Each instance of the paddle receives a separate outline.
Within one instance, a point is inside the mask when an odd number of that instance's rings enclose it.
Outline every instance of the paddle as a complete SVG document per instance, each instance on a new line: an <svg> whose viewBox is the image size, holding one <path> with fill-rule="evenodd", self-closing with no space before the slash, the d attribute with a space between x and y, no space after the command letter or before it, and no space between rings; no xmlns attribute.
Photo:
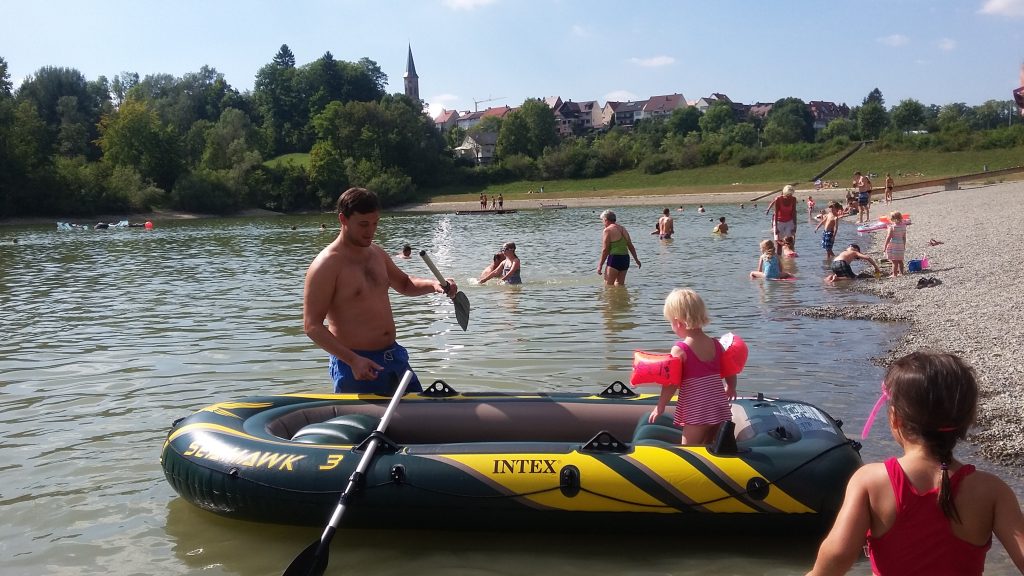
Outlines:
<svg viewBox="0 0 1024 576"><path fill-rule="evenodd" d="M354 493L360 484L381 440L372 435L364 453L340 497L338 504L333 513L319 540L315 541L305 549L293 560L284 573L284 576L322 576L328 563L329 547L348 503ZM412 378L413 374L412 370L407 370L401 380L376 429L376 433L384 433L397 406Z"/></svg>
<svg viewBox="0 0 1024 576"><path fill-rule="evenodd" d="M458 291L453 299L458 323L465 332L467 330L470 311L470 303L467 297L462 291ZM445 291L447 292L449 284L434 264L425 250L421 250L419 254L433 273L439 282L443 283Z"/></svg>

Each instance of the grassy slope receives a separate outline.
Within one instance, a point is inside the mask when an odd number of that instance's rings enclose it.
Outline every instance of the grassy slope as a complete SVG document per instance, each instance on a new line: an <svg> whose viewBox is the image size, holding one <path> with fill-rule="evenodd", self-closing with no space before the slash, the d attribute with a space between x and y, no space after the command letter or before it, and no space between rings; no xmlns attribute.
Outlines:
<svg viewBox="0 0 1024 576"><path fill-rule="evenodd" d="M565 180L538 182L523 181L479 187L467 187L425 191L433 201L472 201L480 194L502 194L508 199L536 199L536 196L527 196L527 192L544 186L546 198L571 198L609 195L659 195L697 193L765 191L777 189L788 182L806 182L831 162L832 157L812 162L780 161L744 168L728 165L719 165L697 169L672 171L650 176L638 170L624 171L599 179ZM838 181L842 188L848 185L855 170L877 173L880 178L891 171L898 184L962 174L981 172L986 164L992 170L1024 165L1024 148L985 150L945 153L930 151L872 151L868 148L853 155L823 178ZM266 160L267 166L292 162L309 168L309 154L293 153ZM897 172L921 174L921 176L898 178Z"/></svg>
<svg viewBox="0 0 1024 576"><path fill-rule="evenodd" d="M291 162L308 170L310 166L310 153L288 153L265 161L264 164L269 167L277 167Z"/></svg>

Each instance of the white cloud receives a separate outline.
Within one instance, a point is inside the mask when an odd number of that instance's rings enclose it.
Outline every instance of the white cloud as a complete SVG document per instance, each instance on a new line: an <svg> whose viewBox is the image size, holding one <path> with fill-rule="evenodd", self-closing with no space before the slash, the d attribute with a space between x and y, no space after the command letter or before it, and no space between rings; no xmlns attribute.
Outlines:
<svg viewBox="0 0 1024 576"><path fill-rule="evenodd" d="M909 43L909 38L900 34L894 34L884 37L878 38L876 42L892 47L898 47L906 45Z"/></svg>
<svg viewBox="0 0 1024 576"><path fill-rule="evenodd" d="M619 102L634 101L638 100L638 96L631 92L624 90L617 90L604 95L605 101L614 101Z"/></svg>
<svg viewBox="0 0 1024 576"><path fill-rule="evenodd" d="M956 49L957 45L956 41L952 39L948 38L943 38L939 40L937 45L940 51L947 52L951 52Z"/></svg>
<svg viewBox="0 0 1024 576"><path fill-rule="evenodd" d="M451 94L441 94L430 98L428 105L428 112L431 118L435 118L445 109L451 109L449 105L460 100L458 96Z"/></svg>
<svg viewBox="0 0 1024 576"><path fill-rule="evenodd" d="M583 26L579 24L572 25L570 30L572 35L578 37L588 37L591 35L588 29Z"/></svg>
<svg viewBox="0 0 1024 576"><path fill-rule="evenodd" d="M979 12L983 14L999 16L1020 17L1024 17L1024 0L986 0Z"/></svg>
<svg viewBox="0 0 1024 576"><path fill-rule="evenodd" d="M496 2L496 0L443 0L443 4L447 7L454 10L472 10L492 4Z"/></svg>
<svg viewBox="0 0 1024 576"><path fill-rule="evenodd" d="M659 67L669 65L675 62L674 57L663 55L646 58L638 58L634 57L629 60L632 63L644 67Z"/></svg>

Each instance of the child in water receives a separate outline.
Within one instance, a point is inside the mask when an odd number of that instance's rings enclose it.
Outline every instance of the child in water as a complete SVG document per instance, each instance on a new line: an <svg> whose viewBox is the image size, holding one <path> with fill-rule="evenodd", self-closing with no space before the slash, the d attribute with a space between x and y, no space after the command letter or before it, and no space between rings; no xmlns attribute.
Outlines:
<svg viewBox="0 0 1024 576"><path fill-rule="evenodd" d="M870 263L874 267L875 273L875 277L879 277L881 272L876 262L869 256L862 253L858 244L850 244L847 248L834 258L831 264L830 269L832 273L825 278L826 282L831 283L843 279L855 279L859 276L854 273L850 263L856 260L864 260Z"/></svg>
<svg viewBox="0 0 1024 576"><path fill-rule="evenodd" d="M824 231L822 236L821 245L826 252L826 258L830 260L835 257L833 250L835 238L837 232L841 207L838 203L833 201L828 206L828 213L823 213L824 217L819 222L815 228L815 232L824 225Z"/></svg>
<svg viewBox="0 0 1024 576"><path fill-rule="evenodd" d="M758 264L758 269L750 272L750 279L763 278L771 280L794 278L792 274L782 271L778 257L775 251L775 247L772 240L762 240L759 245L761 253Z"/></svg>
<svg viewBox="0 0 1024 576"><path fill-rule="evenodd" d="M952 453L958 441L965 438L976 417L978 387L973 370L956 355L918 351L903 357L890 366L883 381L882 396L889 401L888 419L892 433L904 455L863 466L849 480L844 501L830 533L821 544L811 576L847 573L867 543L873 574L982 574L994 533L1019 571L1024 572L1024 518L1013 490L999 477L958 461Z"/></svg>
<svg viewBox="0 0 1024 576"><path fill-rule="evenodd" d="M783 241L782 252L783 250L783 256L787 258L794 258L798 257L798 253L795 250L795 238L792 236L786 236Z"/></svg>
<svg viewBox="0 0 1024 576"><path fill-rule="evenodd" d="M717 340L706 335L702 329L709 321L705 305L699 295L691 289L676 289L668 295L665 301L663 312L674 333L681 338L670 350L672 355L683 359L683 378L680 386L667 385L663 387L656 407L649 416L648 421L653 424L664 411L667 404L678 388L679 394L673 420L674 425L682 428L682 444L712 444L721 424L731 419L730 401L736 398L736 376L726 377L724 388L721 373L722 346Z"/></svg>
<svg viewBox="0 0 1024 576"><path fill-rule="evenodd" d="M713 233L718 234L728 234L729 225L725 223L726 217L723 216L719 218L719 224L716 225L713 230Z"/></svg>

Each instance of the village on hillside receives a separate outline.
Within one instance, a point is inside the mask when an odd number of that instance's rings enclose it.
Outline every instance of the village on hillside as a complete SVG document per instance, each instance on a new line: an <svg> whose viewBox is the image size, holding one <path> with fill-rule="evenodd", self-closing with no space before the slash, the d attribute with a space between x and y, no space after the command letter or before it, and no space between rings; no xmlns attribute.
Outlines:
<svg viewBox="0 0 1024 576"><path fill-rule="evenodd" d="M731 107L734 117L740 120L763 120L772 109L773 104L760 102L750 105L734 102L724 94L718 93L692 101L687 101L681 93L652 96L646 100L625 102L609 101L602 106L596 101L575 102L555 96L543 98L544 102L552 109L560 136L583 135L595 132L601 132L617 127L628 130L637 122L646 119L668 118L675 109L694 106L703 114L715 103L726 103ZM501 107L491 107L481 111L468 111L444 110L433 119L436 127L443 133L455 127L467 132L484 118L491 117L502 118L517 109L506 105ZM482 164L493 162L497 135L494 131L475 134L467 134L461 145L454 150L457 156ZM846 104L839 105L826 101L812 101L807 104L817 130L823 129L834 119L849 117L850 109Z"/></svg>

